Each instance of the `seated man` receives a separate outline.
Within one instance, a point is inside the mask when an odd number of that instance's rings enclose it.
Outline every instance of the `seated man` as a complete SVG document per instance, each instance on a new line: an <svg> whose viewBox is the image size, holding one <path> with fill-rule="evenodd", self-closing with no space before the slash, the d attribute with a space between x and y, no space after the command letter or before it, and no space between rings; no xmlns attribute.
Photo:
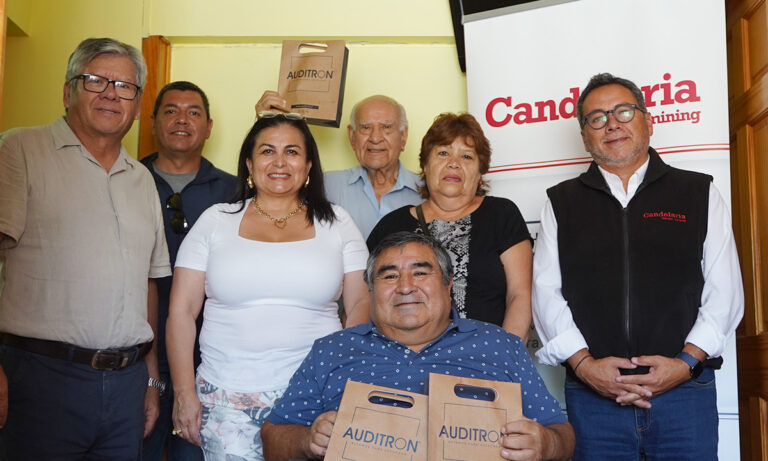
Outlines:
<svg viewBox="0 0 768 461"><path fill-rule="evenodd" d="M346 382L350 379L425 394L429 372L521 383L524 419L505 424L501 429L505 436L500 439L500 454L506 459L570 459L575 443L572 428L561 411L558 403L547 391L520 339L493 325L459 317L451 308L452 271L450 258L437 242L420 234L401 232L386 237L369 257L365 276L372 294L371 322L346 329L317 340L302 365L292 378L284 395L269 416L262 429L265 459L284 460L292 458L321 458L325 453Z"/></svg>

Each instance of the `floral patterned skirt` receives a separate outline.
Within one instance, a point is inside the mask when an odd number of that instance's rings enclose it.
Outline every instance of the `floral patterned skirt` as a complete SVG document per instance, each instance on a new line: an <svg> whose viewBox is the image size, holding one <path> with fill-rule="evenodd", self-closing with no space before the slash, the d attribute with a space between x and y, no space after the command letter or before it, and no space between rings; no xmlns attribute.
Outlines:
<svg viewBox="0 0 768 461"><path fill-rule="evenodd" d="M198 375L196 382L197 392L202 408L201 442L206 461L257 461L264 460L260 432L263 423L278 399L284 392L285 388L262 392L246 393L228 391L217 387Z"/></svg>

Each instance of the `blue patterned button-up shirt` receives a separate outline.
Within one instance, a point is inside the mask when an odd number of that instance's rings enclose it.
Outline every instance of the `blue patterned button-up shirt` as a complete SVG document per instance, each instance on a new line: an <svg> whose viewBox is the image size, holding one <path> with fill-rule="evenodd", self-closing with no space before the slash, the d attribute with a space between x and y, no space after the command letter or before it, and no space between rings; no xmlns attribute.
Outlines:
<svg viewBox="0 0 768 461"><path fill-rule="evenodd" d="M557 400L547 390L520 338L490 324L468 319L459 319L454 310L451 325L441 336L417 352L379 333L371 322L346 329L316 340L310 352L291 379L288 388L267 419L274 424L300 424L309 426L321 413L338 409L347 380L351 380L426 394L429 372L458 376L521 383L523 412L526 417L545 425L566 422Z"/></svg>

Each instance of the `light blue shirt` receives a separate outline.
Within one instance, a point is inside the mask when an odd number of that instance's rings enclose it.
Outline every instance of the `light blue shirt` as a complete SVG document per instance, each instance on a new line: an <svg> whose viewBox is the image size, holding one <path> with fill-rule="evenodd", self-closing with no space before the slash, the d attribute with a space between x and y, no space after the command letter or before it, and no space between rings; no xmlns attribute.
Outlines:
<svg viewBox="0 0 768 461"><path fill-rule="evenodd" d="M350 214L364 238L367 238L371 231L382 217L399 208L408 205L417 205L423 201L418 192L419 176L408 170L399 161L399 169L397 181L390 191L381 197L380 203L377 201L373 186L364 168L359 166L344 170L330 171L324 174L325 189L328 200L342 207Z"/></svg>

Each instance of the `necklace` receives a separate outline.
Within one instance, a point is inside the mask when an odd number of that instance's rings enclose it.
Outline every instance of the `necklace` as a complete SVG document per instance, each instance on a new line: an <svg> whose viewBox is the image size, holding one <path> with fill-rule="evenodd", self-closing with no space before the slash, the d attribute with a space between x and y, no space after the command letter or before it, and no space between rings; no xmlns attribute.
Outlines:
<svg viewBox="0 0 768 461"><path fill-rule="evenodd" d="M304 209L304 204L299 202L298 207L285 216L278 218L273 217L262 209L259 205L256 199L252 200L252 205L255 211L260 215L269 219L273 221L273 223L277 228L281 229L285 228L287 224L287 220Z"/></svg>

